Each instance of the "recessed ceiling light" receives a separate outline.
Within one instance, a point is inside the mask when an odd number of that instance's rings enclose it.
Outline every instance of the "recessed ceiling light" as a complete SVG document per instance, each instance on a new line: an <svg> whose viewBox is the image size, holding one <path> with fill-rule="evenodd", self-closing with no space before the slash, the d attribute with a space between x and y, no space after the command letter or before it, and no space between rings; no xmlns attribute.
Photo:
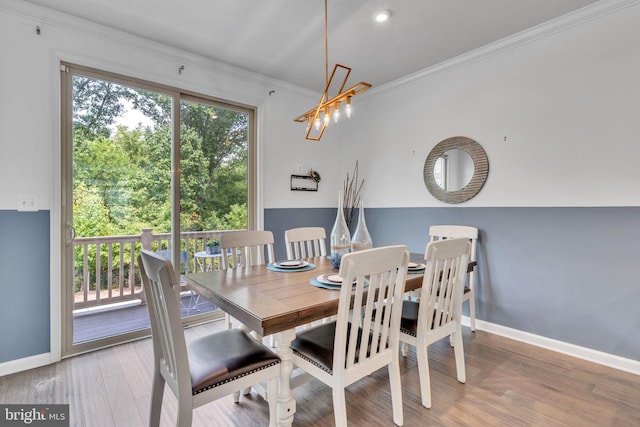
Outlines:
<svg viewBox="0 0 640 427"><path fill-rule="evenodd" d="M391 14L392 13L388 10L380 10L382 11L377 11L374 15L374 21L380 23L385 22L390 18Z"/></svg>

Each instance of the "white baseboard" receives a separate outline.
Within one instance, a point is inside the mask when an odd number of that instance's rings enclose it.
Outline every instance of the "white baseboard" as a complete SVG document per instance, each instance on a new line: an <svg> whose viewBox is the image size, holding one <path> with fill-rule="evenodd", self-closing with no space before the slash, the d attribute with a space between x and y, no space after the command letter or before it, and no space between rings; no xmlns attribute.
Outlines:
<svg viewBox="0 0 640 427"><path fill-rule="evenodd" d="M625 358L607 353L541 336L476 319L476 329L536 346L609 367L634 374L640 376L640 361ZM470 319L466 316L462 316L462 324L466 326L470 326Z"/></svg>
<svg viewBox="0 0 640 427"><path fill-rule="evenodd" d="M640 376L640 361L633 360L591 349L571 344L503 326L480 320L476 320L476 329L483 331L557 352ZM52 363L51 353L42 354L0 363L0 376L6 375L39 367ZM462 324L468 327L470 323L468 316L462 316Z"/></svg>
<svg viewBox="0 0 640 427"><path fill-rule="evenodd" d="M51 353L45 353L36 355L14 360L6 362L0 363L0 377L11 374L47 365L52 363Z"/></svg>

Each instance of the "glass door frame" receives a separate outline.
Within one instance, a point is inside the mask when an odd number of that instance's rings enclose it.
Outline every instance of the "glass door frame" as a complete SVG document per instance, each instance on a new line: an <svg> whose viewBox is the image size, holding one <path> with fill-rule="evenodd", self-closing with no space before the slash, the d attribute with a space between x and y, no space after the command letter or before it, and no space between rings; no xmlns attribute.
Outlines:
<svg viewBox="0 0 640 427"><path fill-rule="evenodd" d="M74 281L73 222L73 101L72 97L73 83L73 75L81 75L141 89L161 93L172 97L171 187L171 241L180 241L180 116L180 102L184 98L210 104L214 106L248 113L248 156L247 173L248 185L247 204L249 229L256 229L259 216L257 202L257 136L256 107L220 100L216 98L163 85L61 61L60 66L61 77L60 84L61 96L60 187L60 272L61 282L60 317L61 335L60 350L63 358L150 336L149 328L76 344L73 343L73 285ZM182 323L187 326L213 320L223 315L218 312L198 314L187 318ZM172 259L174 265L180 265L180 245L173 245Z"/></svg>

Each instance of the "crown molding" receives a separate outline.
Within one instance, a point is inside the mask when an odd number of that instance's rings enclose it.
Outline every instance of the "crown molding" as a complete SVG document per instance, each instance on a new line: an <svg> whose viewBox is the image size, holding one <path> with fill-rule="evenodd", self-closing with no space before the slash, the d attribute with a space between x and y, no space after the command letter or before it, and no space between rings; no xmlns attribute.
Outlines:
<svg viewBox="0 0 640 427"><path fill-rule="evenodd" d="M90 35L132 48L136 48L159 57L181 63L212 68L268 86L274 86L307 96L316 96L318 92L228 64L222 61L206 58L191 52L176 48L118 30L23 1L9 0L0 0L0 11L4 11L25 17L43 24L53 25L68 31ZM362 95L363 99L388 90L435 77L466 65L483 60L502 53L521 48L533 42L570 29L615 12L640 4L640 0L600 0L595 3L484 46L382 85L374 87Z"/></svg>
<svg viewBox="0 0 640 427"><path fill-rule="evenodd" d="M89 36L131 49L137 50L176 63L176 71L180 65L188 65L201 67L205 69L213 69L232 76L239 77L267 87L273 86L278 88L287 89L307 96L311 94L315 96L316 92L242 68L234 66L223 61L207 58L184 49L180 49L126 32L53 10L48 8L23 1L9 0L0 0L0 12L4 12L34 21L34 25L40 25L44 34L47 26L55 27L84 37ZM147 74L145 79L150 79Z"/></svg>
<svg viewBox="0 0 640 427"><path fill-rule="evenodd" d="M432 78L469 64L484 60L499 54L523 47L535 41L546 38L607 15L633 6L640 5L640 0L601 0L590 5L504 38L435 65L408 75L372 89L363 98L374 95L380 92L400 87L409 84Z"/></svg>

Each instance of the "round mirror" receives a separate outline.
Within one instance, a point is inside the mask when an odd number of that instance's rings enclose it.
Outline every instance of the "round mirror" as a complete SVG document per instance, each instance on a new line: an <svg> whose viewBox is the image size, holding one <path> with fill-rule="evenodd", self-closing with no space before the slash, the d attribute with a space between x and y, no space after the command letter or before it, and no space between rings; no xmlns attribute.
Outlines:
<svg viewBox="0 0 640 427"><path fill-rule="evenodd" d="M479 144L470 138L457 136L446 139L437 144L431 151L425 161L423 173L425 185L431 194L439 200L448 203L459 203L469 200L478 193L486 181L488 174L488 159L485 152Z"/></svg>
<svg viewBox="0 0 640 427"><path fill-rule="evenodd" d="M457 191L469 184L473 176L474 170L474 164L472 159L466 151L459 149L449 149L437 159L433 170L434 178L439 187L445 191Z"/></svg>

